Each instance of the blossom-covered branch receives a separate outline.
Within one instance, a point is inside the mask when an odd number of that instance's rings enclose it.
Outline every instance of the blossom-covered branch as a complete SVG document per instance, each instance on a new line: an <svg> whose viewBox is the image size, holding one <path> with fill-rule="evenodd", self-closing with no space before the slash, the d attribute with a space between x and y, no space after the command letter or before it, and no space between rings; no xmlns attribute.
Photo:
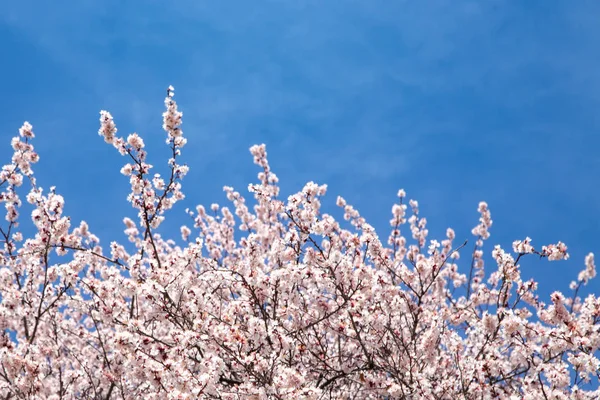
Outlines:
<svg viewBox="0 0 600 400"><path fill-rule="evenodd" d="M400 189L384 242L356 209L340 196L336 201L345 222L321 210L328 186L309 182L298 192L281 200L277 176L271 169L264 144L249 149L259 170L257 183L249 185L250 201L232 187L223 188L230 205L186 210L192 222L179 230L183 243L158 231L168 211L184 197L181 182L189 168L179 161L186 140L181 129L182 117L169 86L162 123L169 151L169 176L151 175L144 140L135 132L122 139L110 112L101 111L99 134L128 160L120 171L130 180L129 200L138 218L124 217L126 244L113 242L104 247L84 221L74 228L64 212L65 199L52 188L46 192L35 181L32 166L39 159L32 146L33 128L26 122L11 143L15 154L0 172L0 199L5 205L5 223L0 228L0 399L452 399L599 399L600 298L578 296L580 289L596 276L593 253L586 257L584 268L571 285L571 297L555 290L546 305L536 293L538 282L521 278L521 265L530 257L567 260L567 246L560 242L535 249L530 238L513 242L512 253L496 245L491 252L495 266L484 265L484 243L490 238L491 212L486 202L479 203L479 222L472 232L476 238L465 263L459 264L467 243L449 228L441 241L430 239L426 218L420 215L419 204ZM20 229L21 190L32 207L33 235L26 239Z"/></svg>

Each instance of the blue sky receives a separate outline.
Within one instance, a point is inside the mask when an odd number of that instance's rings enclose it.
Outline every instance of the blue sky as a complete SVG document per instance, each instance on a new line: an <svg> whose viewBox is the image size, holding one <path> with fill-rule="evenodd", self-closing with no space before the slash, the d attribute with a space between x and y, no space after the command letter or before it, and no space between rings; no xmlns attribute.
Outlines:
<svg viewBox="0 0 600 400"><path fill-rule="evenodd" d="M26 119L33 124L41 160L37 167L38 183L47 188L53 185L66 197L66 211L76 221L87 220L106 246L113 239L123 240L121 218L134 215L125 200L129 182L118 172L124 160L97 135L99 110L108 109L114 116L121 135L137 131L148 145L152 164L164 171L168 154L161 125L162 101L169 83L176 87L176 98L184 115L183 129L188 140L182 159L192 168L183 185L188 200L169 214L174 223L165 227L177 237L185 206L227 202L221 188L228 184L243 192L257 172L247 148L256 143L266 143L271 165L281 180L284 196L299 190L309 180L330 185L325 209L332 210L337 194L346 198L387 238L391 206L400 187L420 202L422 214L428 216L431 238L441 238L448 226L455 228L458 242L471 239L470 230L477 222L477 202L488 201L494 222L487 252L498 242L508 249L513 240L530 236L538 246L560 240L569 245L570 261L550 263L525 258L523 276L537 278L546 297L554 289L564 290L582 267L584 256L590 251L600 254L599 157L600 54L598 50L600 5L597 1L367 1L147 1L143 3L116 1L45 2L24 0L0 3L0 70L3 94L0 98L0 157L8 162L10 139ZM600 281L593 281L584 292L600 292Z"/></svg>

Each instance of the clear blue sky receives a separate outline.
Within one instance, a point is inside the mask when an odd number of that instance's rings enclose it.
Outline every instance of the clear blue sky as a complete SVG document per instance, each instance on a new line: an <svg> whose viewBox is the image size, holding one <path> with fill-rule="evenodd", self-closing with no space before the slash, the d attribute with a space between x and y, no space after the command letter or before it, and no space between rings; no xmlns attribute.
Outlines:
<svg viewBox="0 0 600 400"><path fill-rule="evenodd" d="M545 296L554 289L568 290L568 282L576 277L589 250L600 254L600 205L598 198L600 129L600 1L390 1L386 0L270 1L43 1L23 0L0 2L0 70L1 82L0 157L8 162L10 139L26 119L33 124L41 160L37 166L38 182L45 187L56 185L74 222L85 218L107 246L111 239L123 240L121 218L135 215L125 201L129 182L118 172L124 160L97 135L99 110L108 109L114 116L121 135L137 131L148 144L152 163L164 171L168 154L160 124L166 86L173 84L184 118L183 128L188 141L182 157L192 168L184 183L187 201L167 216L180 223L186 206L227 202L221 188L228 184L244 192L257 173L247 148L256 143L266 143L272 167L280 177L286 197L310 180L330 185L325 207L331 211L337 194L347 198L387 239L390 210L399 187L418 200L430 226L431 238L441 238L449 225L457 231L457 244L470 237L470 230L477 222L477 203L484 199L490 204L494 225L486 253L498 242L508 249L513 240L531 236L537 246L562 240L569 246L570 261L548 263L524 258L524 277L536 277ZM585 292L600 292L600 281L594 281ZM176 223L164 227L178 237ZM467 254L463 254L463 271L467 271Z"/></svg>

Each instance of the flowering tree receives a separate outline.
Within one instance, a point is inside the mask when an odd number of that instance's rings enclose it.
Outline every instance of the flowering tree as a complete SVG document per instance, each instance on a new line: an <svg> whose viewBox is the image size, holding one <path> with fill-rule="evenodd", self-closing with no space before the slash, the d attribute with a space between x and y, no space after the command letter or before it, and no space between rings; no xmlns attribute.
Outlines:
<svg viewBox="0 0 600 400"><path fill-rule="evenodd" d="M270 169L264 144L250 149L259 168L258 183L248 186L255 204L251 210L242 195L230 187L223 188L233 207L199 207L189 213L194 227L180 227L183 246L156 233L167 211L182 198L181 181L189 169L178 161L186 140L182 135L180 114L170 87L165 100L164 127L171 153L169 177L152 174L142 138L135 134L120 138L110 113L101 111L99 134L128 160L121 171L131 182L129 201L138 214L136 220L124 218L128 245L113 242L103 248L84 222L75 227L63 213L64 199L52 187L46 194L36 181L31 167L38 159L31 142L35 135L27 122L12 141L14 156L0 173L0 198L6 209L0 254L0 396L4 399L194 399L599 399L600 299L592 295L582 300L576 293L596 274L593 254L586 256L584 269L572 285L573 297L554 292L547 306L536 296L537 282L521 280L519 261L532 254L554 260L569 258L563 243L533 249L530 238L515 242L511 253L497 246L491 251L496 264L486 276L482 248L492 222L486 203L479 204L480 222L473 230L476 245L463 274L458 271L459 254L466 247L454 245L455 233L449 228L443 241L427 240L426 219L420 216L417 201L405 202L405 192L398 191L399 202L392 207L391 232L385 244L354 208L338 197L346 222L341 224L320 209L327 188L311 182L285 201L280 200L277 176ZM33 207L34 236L24 239L19 223L22 186L30 186L25 198ZM412 241L403 235L407 223Z"/></svg>

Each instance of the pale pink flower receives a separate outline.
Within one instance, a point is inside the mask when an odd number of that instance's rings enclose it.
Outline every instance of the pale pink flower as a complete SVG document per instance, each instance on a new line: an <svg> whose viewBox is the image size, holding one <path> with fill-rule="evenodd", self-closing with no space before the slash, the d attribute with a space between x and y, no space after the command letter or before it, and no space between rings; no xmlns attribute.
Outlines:
<svg viewBox="0 0 600 400"><path fill-rule="evenodd" d="M559 242L556 244L551 244L547 246L543 246L541 254L546 257L551 261L567 259L569 258L569 254L567 252L567 247L563 242Z"/></svg>
<svg viewBox="0 0 600 400"><path fill-rule="evenodd" d="M110 113L107 111L102 110L100 113L100 118L101 126L99 130L99 135L103 136L107 143L113 143L114 139L114 135L116 134L117 130L112 117Z"/></svg>
<svg viewBox="0 0 600 400"><path fill-rule="evenodd" d="M23 125L19 130L19 133L21 137L28 138L34 138L35 136L32 129L33 129L31 124L30 123L26 121Z"/></svg>
<svg viewBox="0 0 600 400"><path fill-rule="evenodd" d="M143 149L145 145L143 140L137 133L133 133L128 136L127 141L128 144L137 150Z"/></svg>
<svg viewBox="0 0 600 400"><path fill-rule="evenodd" d="M531 245L531 239L527 236L526 239L521 241L521 240L513 242L513 250L515 253L524 254L529 254L534 252L534 248Z"/></svg>
<svg viewBox="0 0 600 400"><path fill-rule="evenodd" d="M589 280L594 278L596 275L596 269L594 261L594 253L589 253L585 258L585 264L586 268L578 274L578 280L586 284L587 284Z"/></svg>

